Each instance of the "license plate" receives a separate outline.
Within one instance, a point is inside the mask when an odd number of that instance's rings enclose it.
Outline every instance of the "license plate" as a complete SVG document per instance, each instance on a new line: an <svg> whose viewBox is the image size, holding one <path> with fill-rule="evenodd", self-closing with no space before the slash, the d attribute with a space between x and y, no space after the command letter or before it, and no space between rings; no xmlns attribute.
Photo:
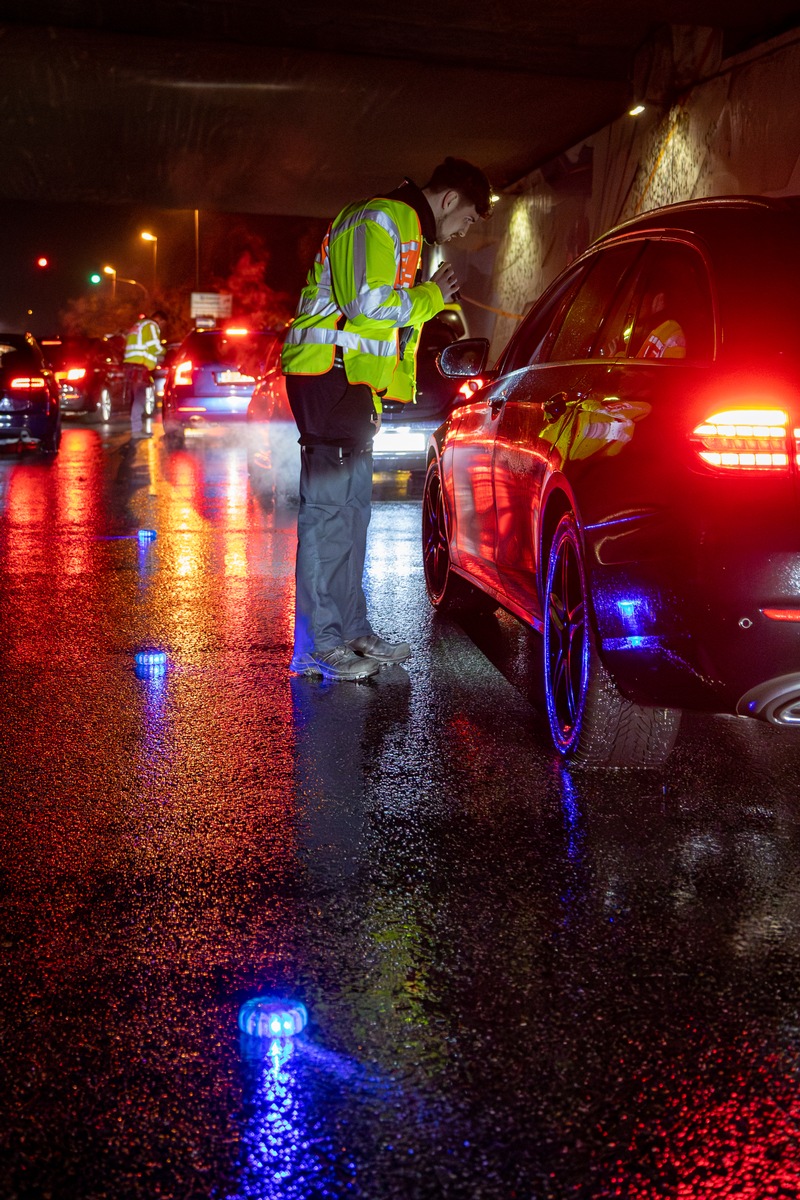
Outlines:
<svg viewBox="0 0 800 1200"><path fill-rule="evenodd" d="M218 373L217 380L218 384L241 384L254 382L254 377L250 375L244 374L238 371L231 370Z"/></svg>
<svg viewBox="0 0 800 1200"><path fill-rule="evenodd" d="M385 453L424 452L427 440L425 434L404 428L396 429L388 428L384 426L375 437L373 444L373 454Z"/></svg>

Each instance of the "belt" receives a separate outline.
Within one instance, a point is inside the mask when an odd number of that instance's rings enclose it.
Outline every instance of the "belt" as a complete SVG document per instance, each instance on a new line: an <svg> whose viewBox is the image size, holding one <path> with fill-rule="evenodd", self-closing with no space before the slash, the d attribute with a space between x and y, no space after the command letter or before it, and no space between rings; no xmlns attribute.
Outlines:
<svg viewBox="0 0 800 1200"><path fill-rule="evenodd" d="M336 446L329 444L319 444L317 445L300 445L301 453L311 454L322 449L336 449L340 460L346 458L358 456L372 452L372 446L362 449L351 448Z"/></svg>

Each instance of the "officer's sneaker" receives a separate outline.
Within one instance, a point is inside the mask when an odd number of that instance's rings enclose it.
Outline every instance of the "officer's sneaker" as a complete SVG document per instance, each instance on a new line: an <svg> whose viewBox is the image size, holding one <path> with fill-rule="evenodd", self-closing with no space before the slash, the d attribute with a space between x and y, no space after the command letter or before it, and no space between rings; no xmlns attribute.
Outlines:
<svg viewBox="0 0 800 1200"><path fill-rule="evenodd" d="M380 669L380 662L370 657L363 657L356 654L344 644L329 651L295 655L290 663L290 670L295 673L310 675L320 675L328 679L344 681L358 681L375 674Z"/></svg>
<svg viewBox="0 0 800 1200"><path fill-rule="evenodd" d="M367 656L383 664L400 664L410 657L411 651L410 644L403 642L392 644L375 633L354 639L347 643L349 649L359 656Z"/></svg>

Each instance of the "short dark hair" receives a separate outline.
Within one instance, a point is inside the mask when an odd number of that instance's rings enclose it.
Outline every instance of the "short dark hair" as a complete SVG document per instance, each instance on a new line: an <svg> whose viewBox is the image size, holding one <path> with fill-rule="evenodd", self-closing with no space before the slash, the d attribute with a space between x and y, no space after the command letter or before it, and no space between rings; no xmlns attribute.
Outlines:
<svg viewBox="0 0 800 1200"><path fill-rule="evenodd" d="M156 321L159 323L167 320L167 315L164 311L160 309L155 309L151 314L151 319Z"/></svg>
<svg viewBox="0 0 800 1200"><path fill-rule="evenodd" d="M460 193L463 198L471 202L481 217L487 217L491 211L492 203L492 188L487 178L481 169L463 159L449 156L437 166L425 188L437 192L451 189Z"/></svg>

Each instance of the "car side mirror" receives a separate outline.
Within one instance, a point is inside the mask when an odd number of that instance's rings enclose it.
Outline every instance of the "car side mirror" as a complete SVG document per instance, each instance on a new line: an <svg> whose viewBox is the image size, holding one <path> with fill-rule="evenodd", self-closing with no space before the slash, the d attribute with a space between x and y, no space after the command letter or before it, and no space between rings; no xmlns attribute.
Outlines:
<svg viewBox="0 0 800 1200"><path fill-rule="evenodd" d="M442 349L439 353L436 360L440 373L449 379L464 379L487 375L486 366L489 350L489 340L485 338L473 338L454 342Z"/></svg>

